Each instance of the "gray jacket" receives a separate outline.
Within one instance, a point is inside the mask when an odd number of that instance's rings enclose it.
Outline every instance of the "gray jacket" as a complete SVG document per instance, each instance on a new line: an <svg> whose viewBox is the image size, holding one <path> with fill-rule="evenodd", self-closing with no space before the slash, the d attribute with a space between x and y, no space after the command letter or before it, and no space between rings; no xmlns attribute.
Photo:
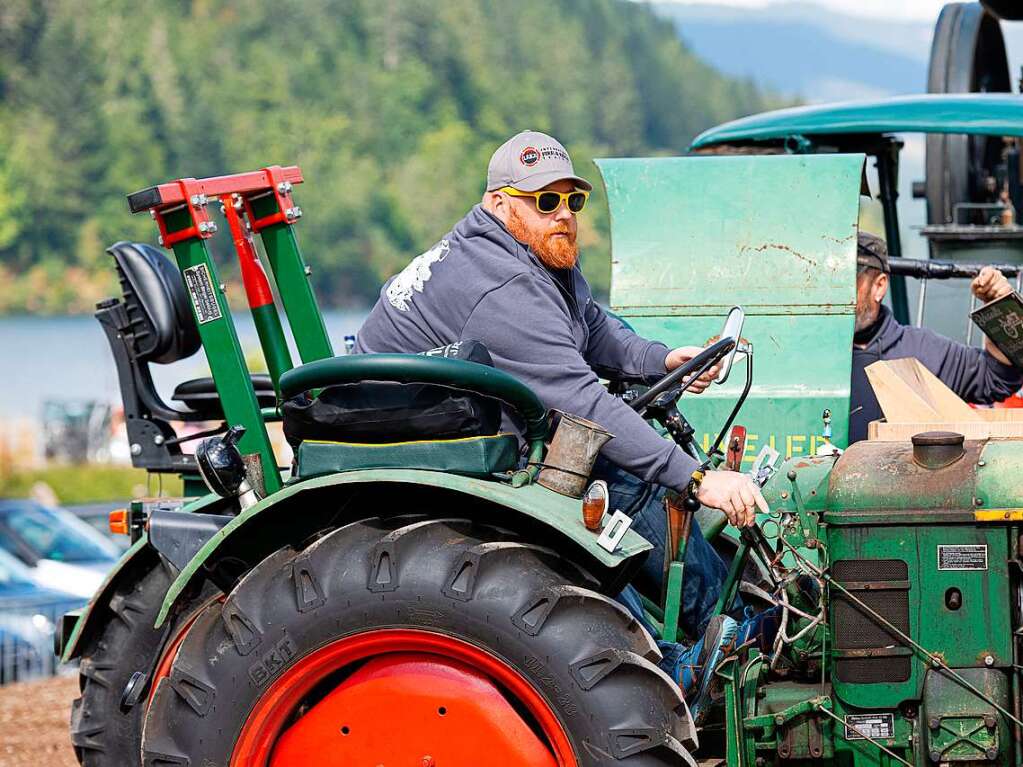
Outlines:
<svg viewBox="0 0 1023 767"><path fill-rule="evenodd" d="M549 271L529 250L510 235L501 222L477 204L441 241L384 284L380 297L357 336L357 353L414 353L460 340L479 340L487 346L496 365L530 386L548 408L568 412L598 423L614 435L601 452L614 463L645 480L682 490L698 464L671 442L661 437L623 401L610 395L598 380L598 374L646 382L665 375L666 345L641 338L611 317L595 302L580 269ZM521 433L521 425L506 419L506 423Z"/></svg>
<svg viewBox="0 0 1023 767"><path fill-rule="evenodd" d="M882 412L864 371L867 366L879 360L915 358L966 402L978 404L989 404L1012 395L1023 385L1023 373L1010 366L1001 363L985 350L964 345L942 336L929 329L900 325L887 307L881 305L881 314L875 334L864 349L854 348L851 384L850 423L850 443L866 439L868 422L882 418Z"/></svg>

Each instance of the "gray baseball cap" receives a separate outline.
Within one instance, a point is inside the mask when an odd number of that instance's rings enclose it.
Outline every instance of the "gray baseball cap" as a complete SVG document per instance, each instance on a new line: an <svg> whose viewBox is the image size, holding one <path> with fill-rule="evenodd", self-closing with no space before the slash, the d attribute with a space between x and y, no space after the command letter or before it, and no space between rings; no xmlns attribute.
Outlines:
<svg viewBox="0 0 1023 767"><path fill-rule="evenodd" d="M885 240L868 232L860 231L858 235L857 248L857 266L876 268L885 273L890 273L890 269L887 246Z"/></svg>
<svg viewBox="0 0 1023 767"><path fill-rule="evenodd" d="M592 184L576 175L569 155L561 143L549 135L535 131L524 131L509 139L495 151L489 162L486 191L493 191L509 186L522 191L530 192L539 190L551 183L565 179L572 180L581 190L592 191Z"/></svg>

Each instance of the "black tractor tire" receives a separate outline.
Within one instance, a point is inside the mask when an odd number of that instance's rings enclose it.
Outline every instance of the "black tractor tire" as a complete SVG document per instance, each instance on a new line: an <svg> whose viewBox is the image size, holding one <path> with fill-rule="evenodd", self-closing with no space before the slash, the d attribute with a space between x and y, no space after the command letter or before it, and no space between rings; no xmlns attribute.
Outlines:
<svg viewBox="0 0 1023 767"><path fill-rule="evenodd" d="M110 599L108 620L82 650L79 668L80 697L72 703L70 724L72 745L79 762L85 767L128 767L141 764L142 728L146 698L126 710L122 709L121 700L127 685L136 671L150 674L164 645L165 633L173 633L176 622L167 630L153 628L156 616L176 572L164 561L160 559L141 577L118 589ZM188 620L200 606L212 598L209 591L185 603L180 620Z"/></svg>
<svg viewBox="0 0 1023 767"><path fill-rule="evenodd" d="M170 676L160 682L146 719L143 741L144 765L230 764L234 747L248 715L270 684L307 654L336 639L376 629L415 628L457 637L497 656L534 685L564 727L579 765L694 765L695 729L678 687L655 665L660 656L651 638L617 602L587 587L593 579L549 549L523 541L509 531L459 518L400 521L367 518L336 529L303 550L281 548L248 572L222 604L209 605L189 630L178 651ZM274 651L284 641L288 651Z"/></svg>

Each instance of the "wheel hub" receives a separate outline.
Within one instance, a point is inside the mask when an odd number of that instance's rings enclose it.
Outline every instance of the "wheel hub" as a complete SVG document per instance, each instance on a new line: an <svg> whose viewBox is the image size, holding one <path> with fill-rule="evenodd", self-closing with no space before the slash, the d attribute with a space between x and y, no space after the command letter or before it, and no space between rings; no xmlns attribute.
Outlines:
<svg viewBox="0 0 1023 767"><path fill-rule="evenodd" d="M373 767L476 767L480 764L541 767L574 767L576 760L564 729L546 700L520 674L496 656L459 639L426 631L404 629L373 631L341 639L312 652L287 669L261 696L247 719L234 750L231 767L301 767L313 763L327 767L366 765ZM322 684L336 673L361 662L357 669L322 695Z"/></svg>
<svg viewBox="0 0 1023 767"><path fill-rule="evenodd" d="M459 661L421 653L400 653L370 661L319 702L282 735L273 753L270 767L289 767L314 763L327 767L361 764L390 765L478 765L482 754L501 754L503 763L556 767L552 754L488 678Z"/></svg>

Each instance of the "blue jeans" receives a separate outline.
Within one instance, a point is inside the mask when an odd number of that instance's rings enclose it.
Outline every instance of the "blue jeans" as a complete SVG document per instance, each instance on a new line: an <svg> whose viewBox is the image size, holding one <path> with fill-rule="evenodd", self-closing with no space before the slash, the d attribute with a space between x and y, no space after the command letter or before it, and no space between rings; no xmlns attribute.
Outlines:
<svg viewBox="0 0 1023 767"><path fill-rule="evenodd" d="M646 482L599 456L591 476L606 481L610 492L609 511L621 510L633 519L632 528L652 544L653 548L633 582L637 589L655 601L660 600L667 533L667 521L663 500L667 491L666 487ZM680 628L692 639L701 638L713 613L727 575L728 567L716 550L706 540L694 518L686 549L680 622Z"/></svg>

